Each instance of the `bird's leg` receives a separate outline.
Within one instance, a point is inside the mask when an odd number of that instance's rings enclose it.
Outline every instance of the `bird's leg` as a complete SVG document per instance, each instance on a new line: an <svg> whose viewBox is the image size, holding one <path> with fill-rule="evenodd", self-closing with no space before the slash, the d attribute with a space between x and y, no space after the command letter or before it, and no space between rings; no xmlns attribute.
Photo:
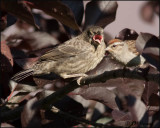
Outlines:
<svg viewBox="0 0 160 128"><path fill-rule="evenodd" d="M78 85L80 85L80 82L82 78L88 76L88 75L81 73L79 74L73 74L69 75L65 74L61 74L61 75L64 79L69 78L75 77L79 77L77 80Z"/></svg>

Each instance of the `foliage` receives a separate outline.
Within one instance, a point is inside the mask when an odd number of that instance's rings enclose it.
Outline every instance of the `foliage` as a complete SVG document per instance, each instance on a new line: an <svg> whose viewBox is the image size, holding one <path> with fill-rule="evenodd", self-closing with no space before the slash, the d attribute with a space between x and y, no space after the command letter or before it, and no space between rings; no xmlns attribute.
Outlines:
<svg viewBox="0 0 160 128"><path fill-rule="evenodd" d="M159 76L160 66L159 55L160 43L160 39L149 32L141 33L139 34L134 30L127 28L122 30L115 35L115 38L123 40L136 40L136 47L138 51L147 61L147 65L141 68L134 67L128 68L131 76L125 76L125 72L121 77L115 77L116 72L115 70L125 71L124 66L119 63L106 53L106 55L100 64L93 70L88 73L90 77L86 80L91 80L89 85L84 85L80 86L76 85L74 79L63 79L51 74L47 76L37 77L30 76L19 83L15 83L9 79L17 72L32 67L39 57L49 50L76 35L86 28L91 25L97 25L104 28L109 24L115 20L118 6L118 3L114 1L91 1L85 4L80 0L78 5L73 1L43 1L39 0L33 1L25 0L1 0L1 9L2 13L1 20L1 81L0 85L1 97L1 116L2 120L1 127L57 127L71 127L75 126L80 127L88 127L92 126L107 127L111 126L134 127L149 126L154 127L158 126L160 122L158 117L160 112L160 97L158 93L159 87L157 73ZM147 21L151 21L151 15L149 18L144 16L145 9L149 7L149 9L159 6L154 3L150 2L144 6L141 12ZM17 20L13 25L7 27L7 17L9 13L17 18ZM8 102L6 102L7 97L16 84L17 85L16 89ZM105 70L112 75L104 76L105 80L97 78L103 78ZM147 79L147 76L156 76L154 80ZM104 33L106 40L108 36ZM82 19L85 14L84 20L82 23ZM156 9L155 13L159 13ZM131 72L136 72L135 75ZM84 6L86 7L84 12ZM38 11L34 9L39 9Z"/></svg>

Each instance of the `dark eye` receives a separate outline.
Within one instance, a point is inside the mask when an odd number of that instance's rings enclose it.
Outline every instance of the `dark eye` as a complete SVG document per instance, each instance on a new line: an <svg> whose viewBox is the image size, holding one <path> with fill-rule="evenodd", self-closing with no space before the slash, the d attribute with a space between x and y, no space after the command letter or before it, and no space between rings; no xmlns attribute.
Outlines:
<svg viewBox="0 0 160 128"><path fill-rule="evenodd" d="M92 35L91 31L88 30L87 33L88 35Z"/></svg>
<svg viewBox="0 0 160 128"><path fill-rule="evenodd" d="M117 46L115 45L111 46L114 48Z"/></svg>
<svg viewBox="0 0 160 128"><path fill-rule="evenodd" d="M100 35L101 35L100 31L98 31L97 34Z"/></svg>

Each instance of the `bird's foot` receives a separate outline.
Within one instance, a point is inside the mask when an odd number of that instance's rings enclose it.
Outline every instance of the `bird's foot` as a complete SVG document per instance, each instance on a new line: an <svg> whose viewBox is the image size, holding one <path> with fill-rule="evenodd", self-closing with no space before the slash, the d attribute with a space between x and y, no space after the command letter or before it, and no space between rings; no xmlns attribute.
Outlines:
<svg viewBox="0 0 160 128"><path fill-rule="evenodd" d="M77 80L78 85L81 85L81 79L88 76L89 75L84 74L83 76L80 76Z"/></svg>
<svg viewBox="0 0 160 128"><path fill-rule="evenodd" d="M87 75L82 73L80 74L73 74L69 75L65 74L61 74L61 77L65 79L69 78L80 77L86 77Z"/></svg>

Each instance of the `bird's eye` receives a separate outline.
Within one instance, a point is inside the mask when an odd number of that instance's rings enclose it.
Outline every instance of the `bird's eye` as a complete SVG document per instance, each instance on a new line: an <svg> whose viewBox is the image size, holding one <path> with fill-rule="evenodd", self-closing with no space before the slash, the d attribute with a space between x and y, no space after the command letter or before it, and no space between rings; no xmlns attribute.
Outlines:
<svg viewBox="0 0 160 128"><path fill-rule="evenodd" d="M98 31L97 34L100 35L101 35L100 31Z"/></svg>
<svg viewBox="0 0 160 128"><path fill-rule="evenodd" d="M114 48L117 46L115 45L111 46Z"/></svg>
<svg viewBox="0 0 160 128"><path fill-rule="evenodd" d="M87 32L87 33L89 36L93 34L92 33L89 29Z"/></svg>

